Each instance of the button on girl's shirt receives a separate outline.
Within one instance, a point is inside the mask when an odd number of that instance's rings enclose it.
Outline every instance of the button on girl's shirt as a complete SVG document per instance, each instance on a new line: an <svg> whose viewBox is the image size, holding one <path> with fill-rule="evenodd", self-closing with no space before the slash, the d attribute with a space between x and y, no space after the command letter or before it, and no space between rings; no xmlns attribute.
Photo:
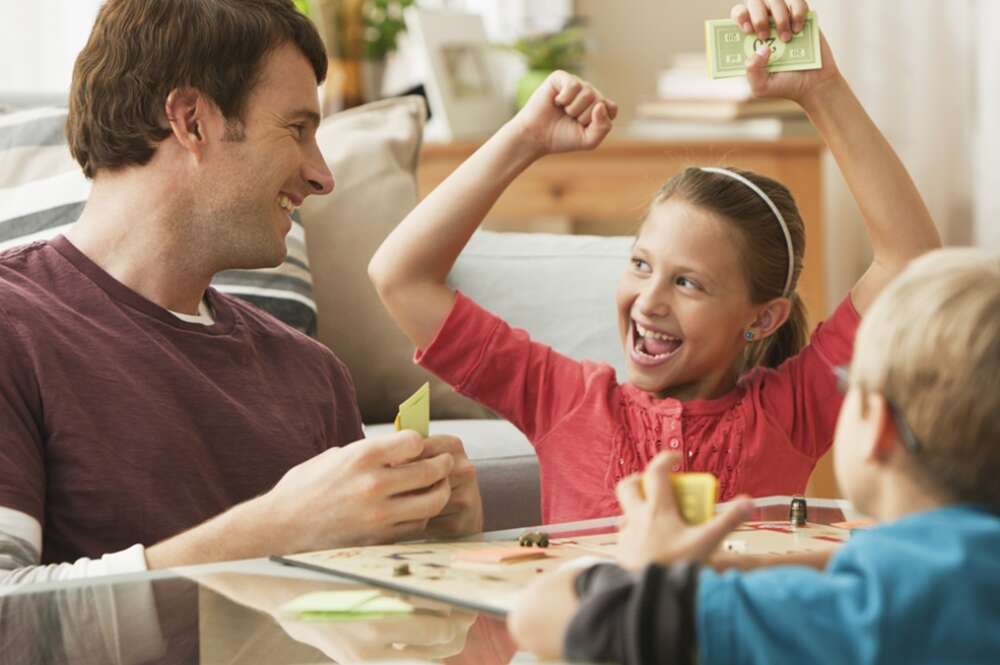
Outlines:
<svg viewBox="0 0 1000 665"><path fill-rule="evenodd" d="M669 442L670 447L674 449L678 448L679 446L679 440L676 438L671 438Z"/></svg>

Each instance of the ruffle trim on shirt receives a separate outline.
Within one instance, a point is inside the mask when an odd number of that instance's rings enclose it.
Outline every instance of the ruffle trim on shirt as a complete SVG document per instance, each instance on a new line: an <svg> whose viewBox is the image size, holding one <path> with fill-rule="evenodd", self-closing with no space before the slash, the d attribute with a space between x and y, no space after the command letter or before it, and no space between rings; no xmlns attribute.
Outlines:
<svg viewBox="0 0 1000 665"><path fill-rule="evenodd" d="M638 389L620 392L618 426L613 436L610 463L605 476L606 489L613 494L616 486L625 476L641 472L660 451L672 449L668 442L674 438L683 443L676 449L681 455L680 471L710 472L718 478L720 500L727 500L736 494L739 487L747 422L742 413L746 394L738 389L717 400L704 400L682 404L675 400L659 400Z"/></svg>

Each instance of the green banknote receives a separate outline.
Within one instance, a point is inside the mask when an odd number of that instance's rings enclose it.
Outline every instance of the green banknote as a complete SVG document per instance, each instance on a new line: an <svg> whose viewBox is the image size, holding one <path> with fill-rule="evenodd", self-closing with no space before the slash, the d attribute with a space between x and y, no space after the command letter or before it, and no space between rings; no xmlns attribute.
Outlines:
<svg viewBox="0 0 1000 665"><path fill-rule="evenodd" d="M780 39L772 21L770 36L762 41L755 33L745 34L735 21L729 19L709 20L705 22L708 71L711 78L726 78L744 75L746 60L762 45L768 46L772 53L768 66L769 72L778 72L817 69L822 68L819 30L815 12L809 12L802 31L786 43Z"/></svg>

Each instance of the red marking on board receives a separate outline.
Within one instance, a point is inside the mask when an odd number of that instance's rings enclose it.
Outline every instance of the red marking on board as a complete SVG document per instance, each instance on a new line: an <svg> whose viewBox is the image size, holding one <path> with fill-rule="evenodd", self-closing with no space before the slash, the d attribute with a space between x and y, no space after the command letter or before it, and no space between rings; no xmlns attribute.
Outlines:
<svg viewBox="0 0 1000 665"><path fill-rule="evenodd" d="M838 543L843 543L844 541L843 539L835 536L821 535L819 536L813 536L813 538L826 541Z"/></svg>

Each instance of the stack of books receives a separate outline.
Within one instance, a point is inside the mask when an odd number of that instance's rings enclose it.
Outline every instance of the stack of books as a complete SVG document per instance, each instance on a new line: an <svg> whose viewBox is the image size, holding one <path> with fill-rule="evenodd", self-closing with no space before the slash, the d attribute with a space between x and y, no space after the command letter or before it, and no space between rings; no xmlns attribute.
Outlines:
<svg viewBox="0 0 1000 665"><path fill-rule="evenodd" d="M745 78L711 79L708 75L703 53L677 55L674 65L659 75L656 97L643 100L637 106L634 121L628 133L641 138L688 139L719 138L774 139L783 137L813 135L815 130L800 107L790 100L754 98Z"/></svg>

